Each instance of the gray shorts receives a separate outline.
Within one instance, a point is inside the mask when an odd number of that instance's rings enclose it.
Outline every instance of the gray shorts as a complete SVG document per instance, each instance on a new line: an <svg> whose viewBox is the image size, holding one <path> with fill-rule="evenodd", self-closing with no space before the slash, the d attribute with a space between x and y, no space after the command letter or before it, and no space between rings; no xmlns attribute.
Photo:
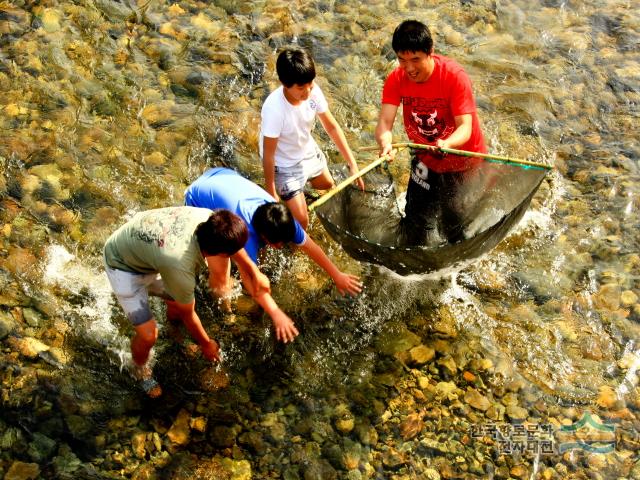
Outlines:
<svg viewBox="0 0 640 480"><path fill-rule="evenodd" d="M275 181L276 191L282 200L288 200L303 192L308 179L312 179L322 174L327 165L326 157L321 150L317 149L313 156L303 160L294 166L286 167L275 166Z"/></svg>
<svg viewBox="0 0 640 480"><path fill-rule="evenodd" d="M106 273L114 293L128 318L134 326L138 326L152 319L153 315L149 306L149 295L157 296L169 300L173 300L165 290L160 274L155 272L146 274L129 272L115 269L105 266Z"/></svg>

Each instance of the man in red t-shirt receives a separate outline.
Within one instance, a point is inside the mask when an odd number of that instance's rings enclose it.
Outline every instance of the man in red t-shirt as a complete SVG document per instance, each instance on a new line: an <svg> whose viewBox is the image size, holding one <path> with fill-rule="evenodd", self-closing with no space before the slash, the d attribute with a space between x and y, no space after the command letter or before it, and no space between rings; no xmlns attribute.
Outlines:
<svg viewBox="0 0 640 480"><path fill-rule="evenodd" d="M381 111L375 133L381 155L391 153L392 129L398 108L401 103L405 130L412 142L444 148L452 148L483 153L487 152L478 118L470 80L460 65L448 58L433 53L433 41L428 27L417 20L408 20L401 23L394 31L392 45L400 64L387 78L383 87ZM462 239L462 220L455 201L455 192L482 159L443 154L435 150L418 150L413 153L410 179L406 196L405 217L401 224L401 242L410 245L421 245L440 242L439 233L444 233L450 243Z"/></svg>

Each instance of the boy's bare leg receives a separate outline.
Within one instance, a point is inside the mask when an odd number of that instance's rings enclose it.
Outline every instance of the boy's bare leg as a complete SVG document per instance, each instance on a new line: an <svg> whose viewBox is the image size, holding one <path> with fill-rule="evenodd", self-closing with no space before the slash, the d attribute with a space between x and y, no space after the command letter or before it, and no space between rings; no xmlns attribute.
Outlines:
<svg viewBox="0 0 640 480"><path fill-rule="evenodd" d="M131 341L131 348L132 356L136 370L135 374L141 382L152 381L152 373L150 368L147 363L149 358L149 354L157 339L158 333L157 325L155 319L150 320L134 327L135 333ZM151 384L150 388L145 391L150 397L155 398L162 394L162 390L158 384Z"/></svg>
<svg viewBox="0 0 640 480"><path fill-rule="evenodd" d="M301 227L305 230L307 229L309 223L309 219L306 201L303 191L292 198L285 201L286 206L288 207L292 214L295 219L300 223Z"/></svg>
<svg viewBox="0 0 640 480"><path fill-rule="evenodd" d="M184 338L183 334L181 330L182 320L176 307L175 302L164 299L167 308L167 312L166 317L167 317L169 333L171 337L173 337L176 342L181 343L183 342Z"/></svg>
<svg viewBox="0 0 640 480"><path fill-rule="evenodd" d="M309 180L310 184L316 189L321 190L327 190L332 188L336 185L327 167L326 166L321 174Z"/></svg>

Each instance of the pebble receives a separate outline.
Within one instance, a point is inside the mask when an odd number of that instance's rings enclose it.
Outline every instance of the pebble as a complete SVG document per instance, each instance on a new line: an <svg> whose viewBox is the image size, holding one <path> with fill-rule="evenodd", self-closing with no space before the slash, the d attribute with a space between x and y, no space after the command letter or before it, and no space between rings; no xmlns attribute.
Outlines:
<svg viewBox="0 0 640 480"><path fill-rule="evenodd" d="M491 405L491 403L488 398L479 393L478 391L470 387L468 387L464 397L465 402L474 408L478 410L485 411L489 409Z"/></svg>
<svg viewBox="0 0 640 480"><path fill-rule="evenodd" d="M190 439L190 429L189 425L191 417L189 412L185 409L181 409L178 414L173 423L166 434L169 440L176 446L182 446L188 443Z"/></svg>
<svg viewBox="0 0 640 480"><path fill-rule="evenodd" d="M34 463L27 463L18 461L14 461L9 468L4 476L4 480L35 480L39 478L40 472L40 468L38 464Z"/></svg>
<svg viewBox="0 0 640 480"><path fill-rule="evenodd" d="M412 364L419 366L425 364L434 358L435 354L435 350L425 345L419 345L409 350L410 359Z"/></svg>

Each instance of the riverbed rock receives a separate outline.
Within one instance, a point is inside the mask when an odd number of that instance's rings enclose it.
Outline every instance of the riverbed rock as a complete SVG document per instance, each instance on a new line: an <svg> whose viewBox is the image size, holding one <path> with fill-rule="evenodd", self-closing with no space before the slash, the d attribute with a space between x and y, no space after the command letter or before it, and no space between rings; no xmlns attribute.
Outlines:
<svg viewBox="0 0 640 480"><path fill-rule="evenodd" d="M228 447L232 447L235 443L236 439L236 431L234 428L223 425L216 425L211 431L210 436L212 443L218 447L224 448Z"/></svg>
<svg viewBox="0 0 640 480"><path fill-rule="evenodd" d="M32 308L24 308L22 312L24 321L31 327L37 328L42 324L43 318L41 314L36 310Z"/></svg>
<svg viewBox="0 0 640 480"><path fill-rule="evenodd" d="M451 382L439 382L435 387L436 398L440 400L448 400L452 401L457 399L459 391L455 383Z"/></svg>
<svg viewBox="0 0 640 480"><path fill-rule="evenodd" d="M11 313L0 309L0 340L4 339L18 327L17 323Z"/></svg>
<svg viewBox="0 0 640 480"><path fill-rule="evenodd" d="M351 432L355 426L355 420L354 416L351 412L346 404L339 404L335 409L333 413L335 419L334 423L337 430L344 434Z"/></svg>
<svg viewBox="0 0 640 480"><path fill-rule="evenodd" d="M181 409L166 435L173 445L180 446L187 444L190 438L190 429L189 424L191 416L187 410Z"/></svg>
<svg viewBox="0 0 640 480"><path fill-rule="evenodd" d="M34 337L25 337L21 338L15 337L7 339L7 343L11 346L11 348L18 352L23 356L29 358L36 358L40 352L48 351L50 347Z"/></svg>
<svg viewBox="0 0 640 480"><path fill-rule="evenodd" d="M34 432L32 441L29 445L28 453L30 458L36 463L41 464L51 458L57 447L56 441L38 432Z"/></svg>
<svg viewBox="0 0 640 480"><path fill-rule="evenodd" d="M606 284L600 287L599 291L595 294L594 301L597 308L605 308L611 310L615 310L619 308L621 301L621 290L619 285L613 283L609 284Z"/></svg>
<svg viewBox="0 0 640 480"><path fill-rule="evenodd" d="M470 387L468 387L464 397L465 402L474 408L478 410L485 411L489 409L492 403L485 396L481 394L476 390Z"/></svg>
<svg viewBox="0 0 640 480"><path fill-rule="evenodd" d="M414 347L418 346L421 342L420 337L403 326L399 326L397 330L381 335L376 343L378 350L382 353L389 355L407 351Z"/></svg>
<svg viewBox="0 0 640 480"><path fill-rule="evenodd" d="M423 365L427 363L434 358L435 354L435 350L425 345L421 344L409 350L409 354L411 363L417 366Z"/></svg>
<svg viewBox="0 0 640 480"><path fill-rule="evenodd" d="M526 420L528 416L528 412L525 408L515 405L510 405L506 407L506 413L509 418L513 421L519 421Z"/></svg>
<svg viewBox="0 0 640 480"><path fill-rule="evenodd" d="M4 480L34 480L39 478L40 472L40 467L35 463L27 463L19 461L14 461L9 468L7 472L4 477Z"/></svg>
<svg viewBox="0 0 640 480"><path fill-rule="evenodd" d="M401 437L406 441L411 439L417 436L421 432L425 425L423 420L424 412L415 412L408 415L399 427Z"/></svg>
<svg viewBox="0 0 640 480"><path fill-rule="evenodd" d="M598 396L596 401L598 405L604 408L612 408L617 405L618 397L616 391L611 387L607 385L604 385L599 388Z"/></svg>

